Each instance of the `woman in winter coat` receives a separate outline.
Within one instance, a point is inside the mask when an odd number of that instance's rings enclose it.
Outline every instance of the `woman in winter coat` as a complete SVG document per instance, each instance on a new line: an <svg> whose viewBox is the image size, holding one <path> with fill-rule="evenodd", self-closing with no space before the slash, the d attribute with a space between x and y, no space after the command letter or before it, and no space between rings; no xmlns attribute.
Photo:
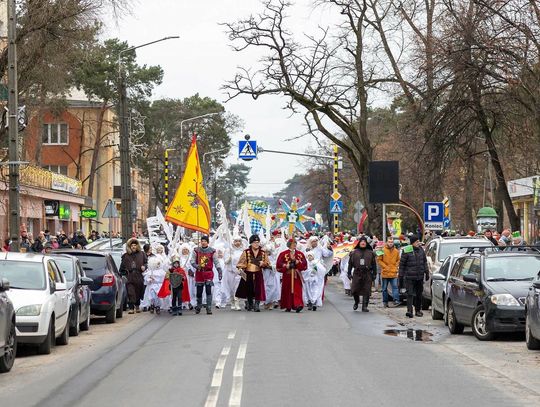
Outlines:
<svg viewBox="0 0 540 407"><path fill-rule="evenodd" d="M376 257L366 237L362 236L359 240L358 246L350 253L347 274L349 279L352 280L351 287L351 291L354 298L354 304L353 309L357 311L359 303L359 297L363 296L362 312L369 312L368 307L372 284L377 274Z"/></svg>
<svg viewBox="0 0 540 407"><path fill-rule="evenodd" d="M120 272L128 276L126 285L128 296L129 313L140 312L140 303L143 298L145 288L144 283L143 272L145 271L147 263L147 255L143 252L138 239L132 238L128 240L126 247L126 253L123 253L120 268Z"/></svg>

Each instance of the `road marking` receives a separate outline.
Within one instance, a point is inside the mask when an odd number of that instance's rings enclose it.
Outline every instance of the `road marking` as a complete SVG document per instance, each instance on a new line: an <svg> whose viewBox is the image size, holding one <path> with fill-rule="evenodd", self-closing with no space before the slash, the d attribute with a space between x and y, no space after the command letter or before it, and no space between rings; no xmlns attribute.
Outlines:
<svg viewBox="0 0 540 407"><path fill-rule="evenodd" d="M229 341L230 340L234 339L236 334L236 330L232 331L231 330L228 336Z"/></svg>
<svg viewBox="0 0 540 407"><path fill-rule="evenodd" d="M239 347L234 367L233 373L233 377L231 393L229 400L229 407L240 407L241 405L242 394L243 386L243 373L244 363L246 355L247 345L249 337L249 332L244 337Z"/></svg>
<svg viewBox="0 0 540 407"><path fill-rule="evenodd" d="M231 348L229 344L223 347L223 348L217 362L212 379L211 386L206 400L205 407L215 407L217 403L219 396L220 388L222 383L224 367Z"/></svg>

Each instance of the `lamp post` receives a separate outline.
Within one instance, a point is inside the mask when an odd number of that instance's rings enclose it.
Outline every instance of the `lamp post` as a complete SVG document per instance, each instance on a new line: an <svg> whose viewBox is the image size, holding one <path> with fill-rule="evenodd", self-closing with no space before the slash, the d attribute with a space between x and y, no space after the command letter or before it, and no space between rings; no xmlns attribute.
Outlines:
<svg viewBox="0 0 540 407"><path fill-rule="evenodd" d="M7 24L8 32L8 126L9 152L9 229L11 241L11 250L15 252L19 252L20 246L20 174L19 148L18 133L18 95L17 72L16 25L16 0L9 0L7 5L8 11L8 20Z"/></svg>
<svg viewBox="0 0 540 407"><path fill-rule="evenodd" d="M193 117L182 120L180 124L180 130L181 134L180 135L180 139L183 140L183 124L187 122L196 120L202 118L209 117L214 115L218 115L222 112L212 112L214 113L209 113Z"/></svg>
<svg viewBox="0 0 540 407"><path fill-rule="evenodd" d="M118 108L118 116L120 127L120 143L121 185L121 198L122 212L121 216L122 230L122 237L124 241L130 238L132 233L132 202L131 179L131 170L129 148L130 143L127 119L127 93L124 75L122 68L122 55L127 52L167 40L180 38L177 36L170 36L136 46L130 47L120 51L118 57L118 71L119 75L118 84L119 97Z"/></svg>

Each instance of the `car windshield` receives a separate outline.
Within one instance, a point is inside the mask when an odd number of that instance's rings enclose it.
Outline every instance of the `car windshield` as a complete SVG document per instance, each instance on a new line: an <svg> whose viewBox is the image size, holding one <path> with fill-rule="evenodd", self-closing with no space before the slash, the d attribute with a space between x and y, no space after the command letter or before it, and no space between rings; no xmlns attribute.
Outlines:
<svg viewBox="0 0 540 407"><path fill-rule="evenodd" d="M86 273L87 276L91 278L96 277L103 274L103 270L106 269L106 257L104 256L94 255L76 254L80 261L83 269Z"/></svg>
<svg viewBox="0 0 540 407"><path fill-rule="evenodd" d="M481 240L473 240L465 242L445 242L441 243L440 247L439 256L439 261L442 262L450 255L454 254L465 253L467 249L465 248L474 246L477 247L491 247L492 245L489 241Z"/></svg>
<svg viewBox="0 0 540 407"><path fill-rule="evenodd" d="M2 260L0 263L0 278L4 278L8 280L12 289L44 290L46 286L45 274L42 263L38 262L30 262L6 260Z"/></svg>
<svg viewBox="0 0 540 407"><path fill-rule="evenodd" d="M520 280L525 281L532 280L538 273L540 269L540 256L530 255L532 256L510 256L486 258L485 261L485 277L486 281L513 281Z"/></svg>
<svg viewBox="0 0 540 407"><path fill-rule="evenodd" d="M58 266L60 269L64 274L65 278L68 283L73 283L75 279L75 276L73 262L70 258L65 258L55 257L55 261Z"/></svg>

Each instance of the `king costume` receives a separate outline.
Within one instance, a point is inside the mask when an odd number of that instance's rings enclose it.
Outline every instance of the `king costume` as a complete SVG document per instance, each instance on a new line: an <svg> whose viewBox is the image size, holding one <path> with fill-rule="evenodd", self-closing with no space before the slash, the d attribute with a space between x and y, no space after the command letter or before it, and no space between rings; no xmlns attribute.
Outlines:
<svg viewBox="0 0 540 407"><path fill-rule="evenodd" d="M289 312L294 308L298 314L302 309L304 305L303 300L302 285L302 272L307 269L307 262L303 253L296 249L296 241L290 239L287 244L288 249L282 252L278 257L276 264L277 271L283 274L282 283L281 299L280 303L282 308Z"/></svg>

